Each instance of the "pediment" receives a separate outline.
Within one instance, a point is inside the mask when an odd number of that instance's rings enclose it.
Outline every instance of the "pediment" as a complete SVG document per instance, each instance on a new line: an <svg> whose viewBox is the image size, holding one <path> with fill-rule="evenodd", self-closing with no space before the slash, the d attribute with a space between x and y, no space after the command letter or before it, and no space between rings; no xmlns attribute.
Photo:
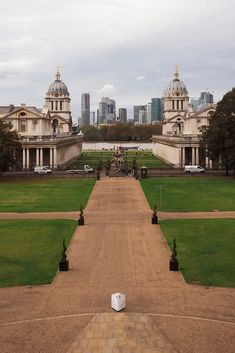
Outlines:
<svg viewBox="0 0 235 353"><path fill-rule="evenodd" d="M20 107L13 110L13 111L5 115L4 114L4 118L11 118L11 117L15 119L16 118L23 118L27 119L27 117L31 117L30 118L34 117L38 119L38 118L42 118L44 117L42 113L38 111L35 110L37 109L31 109L27 107Z"/></svg>

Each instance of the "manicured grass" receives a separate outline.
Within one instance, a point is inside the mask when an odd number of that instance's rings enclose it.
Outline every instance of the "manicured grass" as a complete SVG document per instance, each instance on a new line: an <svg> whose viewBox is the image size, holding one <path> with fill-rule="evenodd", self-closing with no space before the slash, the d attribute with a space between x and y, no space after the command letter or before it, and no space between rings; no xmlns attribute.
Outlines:
<svg viewBox="0 0 235 353"><path fill-rule="evenodd" d="M173 220L161 221L160 224L169 246L172 250L173 239L176 237L178 258L181 271L187 283L228 287L235 287L235 268L234 264L235 244L234 230L235 228L235 219L198 219L196 220Z"/></svg>
<svg viewBox="0 0 235 353"><path fill-rule="evenodd" d="M43 284L50 283L53 279L56 273L61 256L63 239L65 239L66 246L68 246L71 238L77 226L77 222L69 220L39 220L0 220L0 287L19 285L24 285Z"/></svg>
<svg viewBox="0 0 235 353"><path fill-rule="evenodd" d="M43 179L38 179L11 181L0 182L0 212L30 212L63 211L75 211L80 209L80 205L85 206L95 183L95 179L93 178L81 179L73 178Z"/></svg>
<svg viewBox="0 0 235 353"><path fill-rule="evenodd" d="M137 151L125 151L124 156L127 159L128 165L131 169L132 165L132 162L134 157L136 157L137 163L138 168L139 168L144 165L149 168L166 168L171 167L162 161L155 157L151 152ZM104 167L108 158L112 159L113 153L115 152L111 151L96 151L92 152L83 152L81 157L77 161L72 163L71 165L71 169L81 169L85 163L86 164L90 165L92 168L96 168L97 162L100 158L102 161Z"/></svg>
<svg viewBox="0 0 235 353"><path fill-rule="evenodd" d="M235 210L235 179L227 177L199 176L195 177L193 176L185 177L158 177L145 179L141 179L141 184L150 206L153 209L155 203L157 207L157 210L170 211L211 211L215 210L226 211L231 211Z"/></svg>

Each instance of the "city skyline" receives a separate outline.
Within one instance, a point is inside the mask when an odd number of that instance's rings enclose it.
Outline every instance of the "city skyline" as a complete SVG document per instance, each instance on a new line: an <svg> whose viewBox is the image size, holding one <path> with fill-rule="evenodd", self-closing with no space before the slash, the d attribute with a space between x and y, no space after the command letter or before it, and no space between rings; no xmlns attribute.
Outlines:
<svg viewBox="0 0 235 353"><path fill-rule="evenodd" d="M186 85L190 97L198 97L202 91L211 91L217 101L234 86L235 69L233 65L235 55L233 17L235 6L232 0L226 0L219 4L214 1L206 0L200 6L191 0L178 2L170 1L164 4L160 4L153 0L139 1L130 0L128 4L123 0L102 0L98 3L93 0L84 2L72 0L67 4L59 0L48 2L41 0L34 4L28 0L17 1L13 0L3 4L1 9L0 82L1 105L13 104L18 105L22 103L42 107L48 86L53 82L57 65L61 66L61 79L68 87L70 93L72 114L74 122L81 113L81 92L89 92L91 97L91 110L95 112L102 97L109 97L117 102L118 107L127 108L129 118L134 105L148 104L155 97L161 97L172 77L175 65L179 65L180 78ZM122 19L122 27L118 24Z"/></svg>

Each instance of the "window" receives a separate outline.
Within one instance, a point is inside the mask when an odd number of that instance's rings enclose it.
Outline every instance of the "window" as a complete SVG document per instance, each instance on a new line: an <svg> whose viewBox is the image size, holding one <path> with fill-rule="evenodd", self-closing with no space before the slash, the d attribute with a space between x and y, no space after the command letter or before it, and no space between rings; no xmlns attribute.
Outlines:
<svg viewBox="0 0 235 353"><path fill-rule="evenodd" d="M19 115L19 117L26 116L26 113L24 112L20 112L22 113L19 113L18 117Z"/></svg>
<svg viewBox="0 0 235 353"><path fill-rule="evenodd" d="M58 131L58 120L56 119L54 119L52 123L53 131L53 133L57 133Z"/></svg>
<svg viewBox="0 0 235 353"><path fill-rule="evenodd" d="M58 101L55 101L55 110L58 110Z"/></svg>
<svg viewBox="0 0 235 353"><path fill-rule="evenodd" d="M60 101L60 110L62 110L62 101Z"/></svg>
<svg viewBox="0 0 235 353"><path fill-rule="evenodd" d="M27 121L25 119L21 119L19 122L19 131L22 132L26 132L27 130Z"/></svg>
<svg viewBox="0 0 235 353"><path fill-rule="evenodd" d="M51 110L53 110L53 103L55 102L51 101Z"/></svg>

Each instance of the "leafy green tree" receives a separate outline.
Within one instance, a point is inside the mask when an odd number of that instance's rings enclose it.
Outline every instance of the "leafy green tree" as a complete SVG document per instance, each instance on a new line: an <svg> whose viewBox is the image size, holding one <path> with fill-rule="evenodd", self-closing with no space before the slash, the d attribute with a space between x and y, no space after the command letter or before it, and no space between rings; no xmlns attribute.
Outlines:
<svg viewBox="0 0 235 353"><path fill-rule="evenodd" d="M161 124L151 125L134 125L128 124L119 123L108 126L109 125L104 125L100 127L91 126L87 126L82 128L82 132L84 133L84 137L86 141L147 141L154 135L160 135L162 131L162 127Z"/></svg>
<svg viewBox="0 0 235 353"><path fill-rule="evenodd" d="M232 170L235 176L235 87L232 90L225 94L221 101L217 104L217 108L210 121L208 129L206 128L202 135L202 143L208 150L208 157L213 161L220 161L222 165L226 170L226 174L228 175L229 170Z"/></svg>
<svg viewBox="0 0 235 353"><path fill-rule="evenodd" d="M103 139L103 137L99 128L98 130L95 126L91 125L87 125L89 126L85 126L81 129L84 135L85 140L90 141L102 141Z"/></svg>
<svg viewBox="0 0 235 353"><path fill-rule="evenodd" d="M11 131L12 127L12 125L0 119L0 171L2 172L8 170L8 169L17 165L17 160L19 163L19 155L21 151L21 145L18 139L18 135L16 131Z"/></svg>

